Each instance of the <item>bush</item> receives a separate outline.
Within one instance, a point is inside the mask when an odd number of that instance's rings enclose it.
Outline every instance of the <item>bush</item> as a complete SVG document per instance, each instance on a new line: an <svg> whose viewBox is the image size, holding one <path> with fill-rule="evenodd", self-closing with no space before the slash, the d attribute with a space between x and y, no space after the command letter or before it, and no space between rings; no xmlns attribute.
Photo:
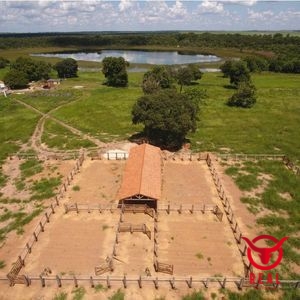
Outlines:
<svg viewBox="0 0 300 300"><path fill-rule="evenodd" d="M54 67L54 68L57 72L59 77L62 78L72 78L77 77L78 66L77 61L71 58L67 58L57 63Z"/></svg>
<svg viewBox="0 0 300 300"><path fill-rule="evenodd" d="M123 87L127 86L128 82L128 77L126 69L127 65L128 67L128 62L122 57L105 57L102 62L102 71L106 79L107 79L106 84L109 86L119 87Z"/></svg>
<svg viewBox="0 0 300 300"><path fill-rule="evenodd" d="M253 85L249 85L248 83L242 83L238 86L238 90L228 99L227 105L231 106L235 106L245 108L251 108L256 102L256 98L255 89Z"/></svg>
<svg viewBox="0 0 300 300"><path fill-rule="evenodd" d="M4 68L10 63L9 60L6 59L2 57L0 57L0 69Z"/></svg>
<svg viewBox="0 0 300 300"><path fill-rule="evenodd" d="M19 89L26 88L29 82L29 81L26 75L23 71L12 69L4 76L4 81L5 85L12 89Z"/></svg>

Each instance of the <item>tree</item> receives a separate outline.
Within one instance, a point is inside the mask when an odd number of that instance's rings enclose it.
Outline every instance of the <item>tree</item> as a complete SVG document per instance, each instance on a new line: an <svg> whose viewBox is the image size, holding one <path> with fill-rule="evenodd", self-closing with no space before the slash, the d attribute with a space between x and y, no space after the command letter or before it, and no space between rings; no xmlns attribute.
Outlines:
<svg viewBox="0 0 300 300"><path fill-rule="evenodd" d="M222 71L225 78L228 78L230 74L230 72L232 65L232 61L230 60L226 61L220 66L221 71Z"/></svg>
<svg viewBox="0 0 300 300"><path fill-rule="evenodd" d="M22 71L17 70L15 69L11 69L4 77L4 82L9 88L14 89L26 88L29 82L29 81L26 74Z"/></svg>
<svg viewBox="0 0 300 300"><path fill-rule="evenodd" d="M191 131L193 133L196 129L196 124L199 107L197 101L190 99L187 95L178 93L174 90L168 89L152 94L145 95L138 99L132 110L132 118L133 124L137 124L141 123L144 124L144 133L152 143L171 149L182 147L181 146L185 139L186 134Z"/></svg>
<svg viewBox="0 0 300 300"><path fill-rule="evenodd" d="M14 69L25 73L29 81L37 81L43 79L47 79L49 78L49 74L51 71L51 65L47 63L40 61L35 61L30 58L20 57L16 59L16 61L11 65L11 69Z"/></svg>
<svg viewBox="0 0 300 300"><path fill-rule="evenodd" d="M187 65L189 66L179 68L176 75L177 81L180 86L180 93L182 90L183 85L191 85L192 81L194 81L198 80L202 78L202 73L196 65Z"/></svg>
<svg viewBox="0 0 300 300"><path fill-rule="evenodd" d="M170 88L172 83L172 78L170 70L163 66L154 66L151 70L145 73L143 77L142 88L144 93L146 94L150 94L158 91L162 89Z"/></svg>
<svg viewBox="0 0 300 300"><path fill-rule="evenodd" d="M261 57L253 56L248 56L242 59L245 61L250 72L256 72L267 71L269 67L268 61L265 59Z"/></svg>
<svg viewBox="0 0 300 300"><path fill-rule="evenodd" d="M241 61L236 61L232 63L229 71L230 83L236 86L237 86L242 82L250 82L250 72L245 62Z"/></svg>
<svg viewBox="0 0 300 300"><path fill-rule="evenodd" d="M77 77L78 65L77 61L71 58L67 58L57 63L54 67L58 74L58 77L63 78L72 78Z"/></svg>
<svg viewBox="0 0 300 300"><path fill-rule="evenodd" d="M126 67L130 64L122 57L105 57L102 62L102 71L104 75L107 80L106 83L108 86L123 87L127 86L128 82L128 75L126 69Z"/></svg>
<svg viewBox="0 0 300 300"><path fill-rule="evenodd" d="M2 57L0 57L0 69L4 68L11 62L9 60Z"/></svg>
<svg viewBox="0 0 300 300"><path fill-rule="evenodd" d="M241 83L240 83L237 90L228 100L227 104L230 106L235 106L245 108L251 108L256 102L256 97L255 88L253 85L243 82Z"/></svg>

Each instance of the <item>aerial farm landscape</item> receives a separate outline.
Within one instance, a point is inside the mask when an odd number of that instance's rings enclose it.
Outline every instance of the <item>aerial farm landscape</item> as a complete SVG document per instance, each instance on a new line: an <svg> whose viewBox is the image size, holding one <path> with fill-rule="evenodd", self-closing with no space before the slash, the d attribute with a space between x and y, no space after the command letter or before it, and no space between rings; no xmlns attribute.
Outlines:
<svg viewBox="0 0 300 300"><path fill-rule="evenodd" d="M138 30L92 29L66 26L66 30L45 28L48 16L40 29L0 28L0 299L49 299L54 300L79 299L157 299L268 299L300 300L300 36L297 30L246 30L195 30L182 30L178 23L173 30L142 27ZM148 4L142 1L90 1L83 10L78 1L52 1L45 3L4 1L1 5L7 13L39 8L41 13L55 8L94 16L94 10L118 9L120 13L136 9L136 16ZM182 13L197 5L198 15L213 8L220 13L242 7L241 11L268 6L268 2L211 1L205 0L198 3L171 1L163 6L167 17L176 9ZM289 11L300 9L299 2L291 0ZM273 8L275 13L283 1L278 1Z"/></svg>

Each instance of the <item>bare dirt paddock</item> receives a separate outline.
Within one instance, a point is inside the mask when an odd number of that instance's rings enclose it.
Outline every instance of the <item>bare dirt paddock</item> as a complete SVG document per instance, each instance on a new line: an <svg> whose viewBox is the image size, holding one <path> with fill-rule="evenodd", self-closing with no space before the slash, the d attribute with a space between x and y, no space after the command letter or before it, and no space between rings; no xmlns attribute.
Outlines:
<svg viewBox="0 0 300 300"><path fill-rule="evenodd" d="M226 220L220 221L210 212L203 214L199 212L192 215L188 213L182 214L174 213L169 214L160 212L158 226L159 260L174 265L174 274L178 276L183 275L212 276L216 275L221 276L243 276L243 266L241 263L240 254L233 238L231 231L226 225Z"/></svg>
<svg viewBox="0 0 300 300"><path fill-rule="evenodd" d="M101 265L108 256L112 257L114 244L117 253L113 259L114 271L103 274L103 276L147 276L146 268L150 272L152 277L167 278L185 276L207 277L216 276L243 276L244 269L240 254L226 217L221 221L210 211L202 212L198 210L194 212L184 211L181 214L174 210L169 214L165 211L160 210L160 205L184 205L184 206L205 204L213 206L217 205L223 210L211 175L205 161L164 161L163 174L162 198L158 204L157 241L158 256L154 255L154 237L155 219L148 215L127 213L123 215L122 224L145 224L151 233L151 239L142 232L119 232L116 244L116 235L121 212L115 209L112 214L110 210L102 211L96 210L65 213L64 204L86 204L106 206L112 205L116 207L117 202L116 195L120 186L125 162L119 161L92 160L86 159L60 200L60 205L40 236L25 261L25 265L19 274L38 277L32 286L40 288L39 276L46 269L51 271L51 277L56 275L63 276L95 276L95 267ZM147 293L137 290L138 284L131 282L128 286L128 299L153 299L157 296L171 295L175 299L184 291L189 292L186 283L177 283L180 287L180 291L175 291L166 284L161 283L159 288L162 293L157 293L152 282L143 287ZM153 263L155 259L162 263L173 264L175 274L169 275L155 272ZM88 291L89 299L107 299L110 292L93 297ZM111 283L112 289L116 290L122 286L122 281ZM47 281L46 286L58 286L55 277L52 282ZM75 282L63 281L63 286L70 284L69 292ZM20 286L16 285L13 289L20 292ZM26 231L25 235L32 236L32 231ZM21 294L13 299L23 299ZM21 249L25 244L17 246ZM90 286L87 280L86 287Z"/></svg>
<svg viewBox="0 0 300 300"><path fill-rule="evenodd" d="M114 240L115 225L117 225L118 215L108 212L100 214L95 213L65 214L61 212L56 214L55 218L40 237L40 241L36 245L32 252L28 257L24 270L24 274L31 274L40 275L46 268L50 269L52 274L70 274L94 274L94 270L96 266L104 262L105 258L111 254L112 245Z"/></svg>

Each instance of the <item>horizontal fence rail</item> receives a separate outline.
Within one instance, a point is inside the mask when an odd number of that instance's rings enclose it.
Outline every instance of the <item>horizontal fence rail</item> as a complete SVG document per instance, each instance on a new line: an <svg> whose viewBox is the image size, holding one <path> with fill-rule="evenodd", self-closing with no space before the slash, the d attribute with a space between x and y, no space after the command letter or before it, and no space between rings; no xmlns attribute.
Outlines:
<svg viewBox="0 0 300 300"><path fill-rule="evenodd" d="M277 289L284 288L300 288L300 280L280 280L280 284L270 284L267 280L263 280L260 282L250 283L249 278L239 277L208 277L186 276L163 276L165 277L157 276L117 276L109 275L105 276L85 275L60 276L58 275L54 276L32 275L21 275L17 280L19 284L24 284L28 286L35 284L40 284L42 287L56 285L61 288L64 285L73 285L77 288L79 284L85 285L87 284L93 288L97 284L101 283L108 288L112 288L112 285L127 288L129 283L131 285L136 285L142 288L144 284L152 285L157 289L161 285L168 285L173 289L175 289L177 284L185 284L188 288L197 287L203 287L207 288L210 286L215 286L225 288L229 285L240 289L250 287L257 287L257 285L272 286ZM9 281L3 278L3 281Z"/></svg>
<svg viewBox="0 0 300 300"><path fill-rule="evenodd" d="M277 160L281 161L285 155L283 154L245 154L242 153L238 154L217 154L217 156L223 159L242 160Z"/></svg>

